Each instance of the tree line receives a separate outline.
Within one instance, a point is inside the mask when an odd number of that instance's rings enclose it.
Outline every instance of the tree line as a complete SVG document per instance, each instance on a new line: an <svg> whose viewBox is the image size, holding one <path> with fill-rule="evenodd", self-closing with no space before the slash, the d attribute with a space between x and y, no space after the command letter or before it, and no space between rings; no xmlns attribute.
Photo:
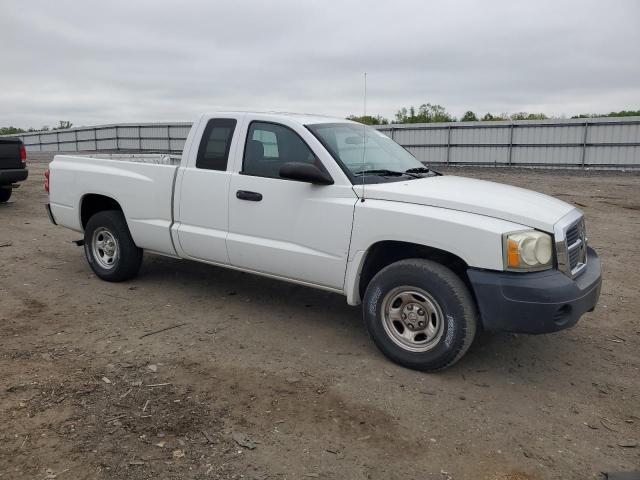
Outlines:
<svg viewBox="0 0 640 480"><path fill-rule="evenodd" d="M54 127L50 127L46 125L40 128L32 128L24 129L16 127L11 126L7 127L0 127L0 135L12 135L32 132L47 131L52 131L66 129L70 128L74 125L70 121L60 120L59 125Z"/></svg>
<svg viewBox="0 0 640 480"><path fill-rule="evenodd" d="M401 108L396 114L392 122L388 119L379 115L374 116L370 115L361 116L353 115L348 116L347 119L370 125L386 125L390 123L400 124L423 123L428 123L484 121L527 120L541 120L557 118L548 116L543 113L535 113L523 112L494 114L490 113L486 113L481 117L472 111L467 111L459 120L447 111L443 105L427 103L418 107L417 109L413 106ZM573 116L570 118L624 117L629 116L640 116L640 110L624 110L617 112L611 112L607 114L582 114Z"/></svg>

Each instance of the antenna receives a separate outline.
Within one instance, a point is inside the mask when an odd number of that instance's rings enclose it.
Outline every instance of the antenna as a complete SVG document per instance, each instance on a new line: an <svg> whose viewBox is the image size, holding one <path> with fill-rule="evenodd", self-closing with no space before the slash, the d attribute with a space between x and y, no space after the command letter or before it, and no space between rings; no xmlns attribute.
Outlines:
<svg viewBox="0 0 640 480"><path fill-rule="evenodd" d="M363 116L366 116L367 108L367 74L368 73L364 72L364 97L363 112Z"/></svg>
<svg viewBox="0 0 640 480"><path fill-rule="evenodd" d="M367 109L367 74L368 73L364 72L364 90L363 113L363 142L362 165L362 171L364 172L364 168L366 163L365 153L366 151L366 127L365 120ZM362 176L362 193L361 202L365 202L365 174L363 173Z"/></svg>

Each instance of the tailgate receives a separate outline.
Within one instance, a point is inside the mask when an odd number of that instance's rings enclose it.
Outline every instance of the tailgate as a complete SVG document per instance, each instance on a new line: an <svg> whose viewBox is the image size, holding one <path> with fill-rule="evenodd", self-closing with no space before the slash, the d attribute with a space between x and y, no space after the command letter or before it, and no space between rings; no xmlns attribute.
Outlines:
<svg viewBox="0 0 640 480"><path fill-rule="evenodd" d="M23 168L20 152L22 143L19 139L7 138L0 138L0 169L19 169Z"/></svg>

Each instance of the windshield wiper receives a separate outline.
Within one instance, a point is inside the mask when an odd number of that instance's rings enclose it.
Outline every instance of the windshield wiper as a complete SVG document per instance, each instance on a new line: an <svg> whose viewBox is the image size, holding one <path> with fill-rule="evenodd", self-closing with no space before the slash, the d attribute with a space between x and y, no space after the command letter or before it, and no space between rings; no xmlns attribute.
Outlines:
<svg viewBox="0 0 640 480"><path fill-rule="evenodd" d="M405 173L428 173L432 171L428 168L426 167L414 167L416 168L412 168L405 170Z"/></svg>
<svg viewBox="0 0 640 480"><path fill-rule="evenodd" d="M414 167L416 168L411 168L405 171L405 173L410 174L412 173L417 174L432 174L429 176L438 176L442 175L442 174L427 167Z"/></svg>
<svg viewBox="0 0 640 480"><path fill-rule="evenodd" d="M353 173L357 176L362 175L371 175L392 176L402 176L406 174L398 171L389 170L385 169L372 169L368 170L364 170Z"/></svg>

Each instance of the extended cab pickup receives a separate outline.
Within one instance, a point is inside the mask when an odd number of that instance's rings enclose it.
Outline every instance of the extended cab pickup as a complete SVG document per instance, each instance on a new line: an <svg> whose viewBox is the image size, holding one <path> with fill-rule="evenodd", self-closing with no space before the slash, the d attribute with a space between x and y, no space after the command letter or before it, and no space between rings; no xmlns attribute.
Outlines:
<svg viewBox="0 0 640 480"><path fill-rule="evenodd" d="M0 139L0 203L8 201L12 194L13 188L17 187L17 182L25 180L28 176L28 171L26 167L26 150L22 141L19 138L5 137Z"/></svg>
<svg viewBox="0 0 640 480"><path fill-rule="evenodd" d="M168 155L56 156L47 175L50 219L55 223L83 233L86 258L96 275L107 281L123 281L137 275L144 251L197 261L250 272L344 294L350 306L362 303L364 320L372 339L389 358L412 369L437 370L453 364L467 351L478 329L530 333L554 332L574 325L585 312L593 310L600 294L601 272L598 256L588 247L583 213L570 204L542 194L502 184L437 174L416 160L410 153L376 130L348 121L308 115L248 113L221 113L202 116L191 129L181 157Z"/></svg>

